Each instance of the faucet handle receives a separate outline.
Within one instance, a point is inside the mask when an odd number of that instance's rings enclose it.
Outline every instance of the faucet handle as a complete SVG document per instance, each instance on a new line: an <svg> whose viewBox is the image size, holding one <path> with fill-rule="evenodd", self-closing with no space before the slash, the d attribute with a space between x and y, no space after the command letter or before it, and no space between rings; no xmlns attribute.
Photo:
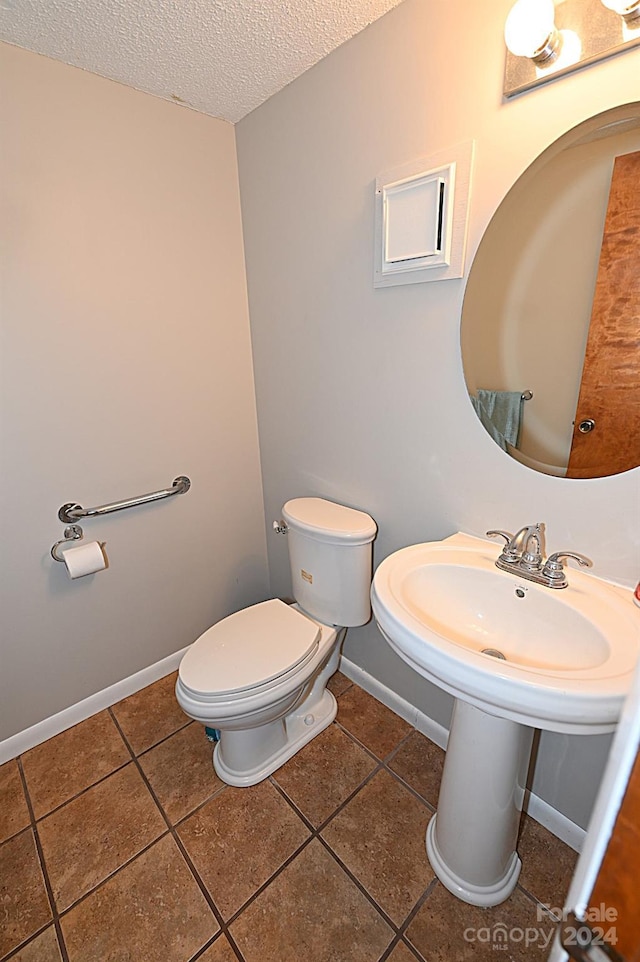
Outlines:
<svg viewBox="0 0 640 962"><path fill-rule="evenodd" d="M505 545L500 557L502 561L511 564L517 562L520 558L520 553L512 547L515 536L509 532L499 529L492 529L486 532L486 537L503 537L505 540Z"/></svg>
<svg viewBox="0 0 640 962"><path fill-rule="evenodd" d="M593 563L588 557L577 552L563 551L559 551L550 555L547 560L542 571L542 575L548 580L549 584L555 587L564 587L568 584L565 573L562 561L563 558L571 558L577 561L580 566L587 567L592 567Z"/></svg>
<svg viewBox="0 0 640 962"><path fill-rule="evenodd" d="M486 537L493 537L500 536L504 538L506 543L508 543L512 540L513 536L510 532L498 529L492 529L486 532Z"/></svg>

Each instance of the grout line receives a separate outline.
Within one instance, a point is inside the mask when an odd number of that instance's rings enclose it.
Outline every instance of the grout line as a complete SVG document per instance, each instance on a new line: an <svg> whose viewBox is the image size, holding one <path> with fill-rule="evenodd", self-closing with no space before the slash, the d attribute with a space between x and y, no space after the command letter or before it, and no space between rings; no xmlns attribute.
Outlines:
<svg viewBox="0 0 640 962"><path fill-rule="evenodd" d="M193 816L197 814L213 800L222 794L229 786L225 784L216 789L205 799L194 808L178 819L173 824L173 828L177 830L179 828L189 819Z"/></svg>
<svg viewBox="0 0 640 962"><path fill-rule="evenodd" d="M143 781L167 825L170 834L208 905L221 931L226 931L226 927L222 916L202 879L196 869L183 843L161 804L137 758L129 741L126 737L118 721L114 715L114 721L129 750L132 754L133 760Z"/></svg>
<svg viewBox="0 0 640 962"><path fill-rule="evenodd" d="M403 945L417 961L418 962L427 962L426 958L407 938L401 938L398 940L398 944Z"/></svg>
<svg viewBox="0 0 640 962"><path fill-rule="evenodd" d="M10 962L11 959L14 959L17 954L23 951L27 948L41 935L50 927L54 924L52 920L48 920L44 925L39 928L32 934L27 937L24 941L20 943L0 958L0 962Z"/></svg>
<svg viewBox="0 0 640 962"><path fill-rule="evenodd" d="M430 881L425 890L407 916L400 928L400 933L404 938L409 927L424 904L434 891L438 884L438 880L436 876Z"/></svg>
<svg viewBox="0 0 640 962"><path fill-rule="evenodd" d="M386 962L392 956L394 949L402 945L417 962L426 962L425 957L407 940L401 935L397 935L392 941L378 961L379 962Z"/></svg>
<svg viewBox="0 0 640 962"><path fill-rule="evenodd" d="M373 778L383 768L382 763L378 762L376 766L358 785L337 807L334 811L317 826L314 826L297 805L289 796L276 780L275 775L270 776L273 785L290 805L307 826L314 835L319 835L326 827Z"/></svg>
<svg viewBox="0 0 640 962"><path fill-rule="evenodd" d="M399 945L403 945L418 962L425 962L425 958L420 952L407 938L406 933L409 926L437 885L438 880L435 877L429 884L399 928L397 937L388 948L378 962L385 962L391 955L394 949Z"/></svg>
<svg viewBox="0 0 640 962"><path fill-rule="evenodd" d="M392 953L399 944L401 944L401 940L399 936L395 934L392 940L383 953L377 961L378 962L387 962L387 961Z"/></svg>
<svg viewBox="0 0 640 962"><path fill-rule="evenodd" d="M225 936L229 943L232 949L237 956L239 962L245 962L245 959L236 942L231 933L227 930L225 933Z"/></svg>
<svg viewBox="0 0 640 962"><path fill-rule="evenodd" d="M183 843L179 836L172 829L171 835L194 879L211 910L221 932L226 932L226 924L223 917L196 868Z"/></svg>
<svg viewBox="0 0 640 962"><path fill-rule="evenodd" d="M338 728L352 740L356 745L362 749L379 763L383 760L377 755L355 735L341 723L337 716L334 722Z"/></svg>
<svg viewBox="0 0 640 962"><path fill-rule="evenodd" d="M151 841L97 883L89 890L80 896L68 906L63 909L60 913L60 917L64 917L113 879L121 870L128 867L135 861L151 849L156 843L165 838L169 833L165 831Z"/></svg>
<svg viewBox="0 0 640 962"><path fill-rule="evenodd" d="M353 883L382 917L385 922L393 931L396 936L399 932L399 927L390 917L386 912L375 900L368 891L329 845L327 841L321 836L317 836L318 840L332 857Z"/></svg>
<svg viewBox="0 0 640 962"><path fill-rule="evenodd" d="M197 723L194 721L187 721L187 723L182 725L167 735L164 736L156 742L140 751L136 754L127 741L128 746L136 758L144 756L160 745L167 741L179 732L183 731L191 725ZM122 729L118 722L119 730L123 737L125 737ZM114 722L116 719L115 713L112 715ZM107 710L111 713L111 707Z"/></svg>
<svg viewBox="0 0 640 962"><path fill-rule="evenodd" d="M47 869L36 821L21 758L19 757L17 762L29 813L32 824L31 826L44 883L51 910L52 919L59 945L62 962L69 962L68 955L60 923L60 919Z"/></svg>
<svg viewBox="0 0 640 962"><path fill-rule="evenodd" d="M220 941L226 939L237 958L241 962L245 962L244 956L241 953L231 935L227 932L220 931L211 939L206 942L187 962L198 962L209 949Z"/></svg>
<svg viewBox="0 0 640 962"><path fill-rule="evenodd" d="M0 842L0 851L7 843L14 841L22 834L34 828L34 824L30 823L17 831L12 835Z"/></svg>
<svg viewBox="0 0 640 962"><path fill-rule="evenodd" d="M515 887L522 892L522 894L538 908L543 909L550 923L556 923L563 920L549 911L549 906L541 901L538 897L520 883L519 881ZM564 898L560 901L564 901Z"/></svg>
<svg viewBox="0 0 640 962"><path fill-rule="evenodd" d="M389 764L404 745L416 733L422 735L418 730L412 727L405 735L401 737L397 745L384 756L376 755L374 751L363 742L341 722L337 715L334 723L339 728L357 745L365 751L377 761L385 765ZM425 735L422 736L435 745L435 743Z"/></svg>
<svg viewBox="0 0 640 962"><path fill-rule="evenodd" d="M279 784L273 774L267 778L272 785L281 796L290 806L305 825L312 835L316 835L318 830L297 805L293 800Z"/></svg>
<svg viewBox="0 0 640 962"><path fill-rule="evenodd" d="M205 942L194 954L187 962L197 962L223 935L222 931L219 931L212 937Z"/></svg>
<svg viewBox="0 0 640 962"><path fill-rule="evenodd" d="M219 928L191 958L189 962L197 962L215 944L226 939L238 962L246 962L229 929L245 911L292 863L316 838L348 878L372 906L393 932L393 938L377 962L388 960L398 945L403 945L418 962L426 962L419 950L408 941L406 933L418 913L439 883L433 878L401 924L397 926L321 835L326 828L381 771L385 771L429 811L435 811L434 806L389 766L417 729L413 726L384 758L380 758L337 719L334 724L376 763L374 768L319 826L315 827L276 780L277 772L268 778L271 784L304 824L310 834L298 847L227 921L223 918L178 834L178 828L227 788L224 783L194 809L172 824L142 767L140 759L166 741L196 722L189 721L136 755L111 706L107 709L130 755L128 760L36 820L20 756L17 761L31 824L3 841L0 846L30 829L33 835L52 916L44 925L2 958L7 962L34 941L52 924L55 929L63 962L69 962L61 926L61 919L162 839L171 836L210 909ZM166 824L167 829L69 906L58 913L37 827L42 821L131 763L135 766ZM536 897L519 883L517 887L534 905L544 908L550 923L558 921ZM357 684L352 682L343 694Z"/></svg>
<svg viewBox="0 0 640 962"><path fill-rule="evenodd" d="M312 832L312 838L317 838L330 853L356 886L391 927L398 936L402 935L423 903L431 892L437 882L436 878L432 879L400 927L395 924L357 878L348 868L320 834L379 772L386 771L404 788L408 790L429 812L434 813L433 806L387 766L386 760L390 760L413 732L409 732L401 740L396 748L381 760L363 745L368 754L377 762L376 766L337 808L333 813L316 828L277 782L277 772L268 778L281 795L289 804ZM357 745L362 744L340 725L338 725ZM391 941L390 950L400 941L399 937Z"/></svg>
<svg viewBox="0 0 640 962"><path fill-rule="evenodd" d="M36 818L34 813L34 825L39 824L52 815L58 812L68 804L76 800L93 788L105 781L117 772L121 770L131 763L131 759L128 759L105 775L101 777L65 800L44 814Z"/></svg>
<svg viewBox="0 0 640 962"><path fill-rule="evenodd" d="M225 931L231 940L231 934L228 929L239 917L264 891L302 852L314 839L316 836L312 834L301 843L301 844L256 891L255 891L227 921Z"/></svg>
<svg viewBox="0 0 640 962"><path fill-rule="evenodd" d="M405 743L418 729L413 729L403 737L394 749L381 759L377 756L361 742L347 729L336 719L335 724L360 747L364 749L378 764L378 770L383 769L391 775L413 794L415 798L428 807L431 813L435 814L436 808L404 779L390 767L390 763Z"/></svg>
<svg viewBox="0 0 640 962"><path fill-rule="evenodd" d="M413 727L405 736L403 736L394 749L391 750L385 757L385 762L389 763L393 760L400 750L409 739L414 735L417 730Z"/></svg>
<svg viewBox="0 0 640 962"><path fill-rule="evenodd" d="M419 801L428 808L432 815L436 813L437 809L423 796L395 771L389 767L386 763L382 763L382 768L398 782L399 782L401 786L407 790Z"/></svg>

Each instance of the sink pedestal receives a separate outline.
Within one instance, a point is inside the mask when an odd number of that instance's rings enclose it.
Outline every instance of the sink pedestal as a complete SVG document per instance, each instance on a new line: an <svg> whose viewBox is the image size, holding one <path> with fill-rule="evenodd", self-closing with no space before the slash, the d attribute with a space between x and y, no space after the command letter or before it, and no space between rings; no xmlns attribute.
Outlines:
<svg viewBox="0 0 640 962"><path fill-rule="evenodd" d="M456 700L448 742L437 813L431 820L427 831L426 846L432 868L445 887L456 896L467 903L486 907L496 905L507 899L515 887L522 865L515 849L523 802L525 781L531 752L533 729L515 722L491 715L461 700Z"/></svg>

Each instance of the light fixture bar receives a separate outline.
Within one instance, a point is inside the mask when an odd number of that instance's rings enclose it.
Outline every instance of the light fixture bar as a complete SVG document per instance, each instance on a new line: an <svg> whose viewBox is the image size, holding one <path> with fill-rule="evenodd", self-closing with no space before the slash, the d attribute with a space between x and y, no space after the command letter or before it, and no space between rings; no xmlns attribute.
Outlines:
<svg viewBox="0 0 640 962"><path fill-rule="evenodd" d="M506 52L504 90L504 96L508 98L581 68L640 45L640 0L564 0L553 7L550 26L548 0L518 0L510 12L505 25L505 40L508 44ZM519 39L513 43L514 23L520 29L525 14L531 13L532 9L537 9L538 22L527 38L526 31L515 32ZM548 56L544 57L544 51L554 44L553 30L559 34L563 42ZM567 56L571 45L568 40L574 40L576 53L573 58ZM539 49L542 41L546 41L543 50Z"/></svg>
<svg viewBox="0 0 640 962"><path fill-rule="evenodd" d="M620 16L626 23L632 25L637 21L640 25L640 0L601 0L604 7Z"/></svg>

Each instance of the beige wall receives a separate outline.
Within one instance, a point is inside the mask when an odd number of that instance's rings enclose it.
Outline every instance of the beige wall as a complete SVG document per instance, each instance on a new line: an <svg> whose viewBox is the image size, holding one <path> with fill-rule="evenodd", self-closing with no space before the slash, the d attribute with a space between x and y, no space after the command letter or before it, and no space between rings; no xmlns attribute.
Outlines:
<svg viewBox="0 0 640 962"><path fill-rule="evenodd" d="M0 740L185 647L217 618L267 595L267 568L233 127L5 44L1 47L3 168L1 173L2 367L2 546L0 674ZM49 555L50 545L63 536L57 508L71 499L90 506L162 488L183 472L194 485L187 495L85 523L85 537L106 540L110 569L72 583Z"/></svg>
<svg viewBox="0 0 640 962"><path fill-rule="evenodd" d="M500 452L481 427L467 398L460 357L459 326L465 283L464 279L379 290L373 288L374 189L377 174L474 138L476 142L468 243L472 256L489 219L516 178L550 142L590 115L626 100L640 100L640 53L637 49L503 103L503 25L512 0L471 3L460 0L407 0L244 119L237 127L241 191L266 511L268 519L278 517L282 501L296 495L323 495L369 511L380 525L374 561L407 544L442 537L460 529L480 535L493 526L514 530L538 519L547 523L549 550L576 549L593 556L596 573L634 584L639 572L638 472L597 481L572 481L536 474ZM535 786L540 795L575 821L585 825L608 745L607 738L542 737ZM346 655L440 722L447 724L451 700L402 665L372 625L348 633ZM289 592L285 540L269 535L269 554L273 591Z"/></svg>

